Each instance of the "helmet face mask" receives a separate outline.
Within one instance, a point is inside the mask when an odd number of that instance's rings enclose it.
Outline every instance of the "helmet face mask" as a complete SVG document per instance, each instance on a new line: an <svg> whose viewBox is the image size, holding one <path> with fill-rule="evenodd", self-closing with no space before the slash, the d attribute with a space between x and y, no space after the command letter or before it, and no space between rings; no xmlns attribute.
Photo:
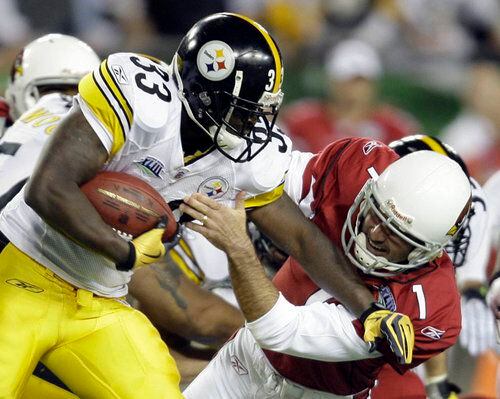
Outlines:
<svg viewBox="0 0 500 399"><path fill-rule="evenodd" d="M196 123L198 127L211 137L217 149L234 162L245 162L251 160L270 142L272 131L283 97L281 86L283 71L281 56L275 42L260 25L244 16L227 13L220 13L205 18L194 25L181 42L173 60L173 69L179 96L189 117Z"/></svg>
<svg viewBox="0 0 500 399"><path fill-rule="evenodd" d="M404 157L389 165L379 178L368 180L358 194L349 211L343 227L341 236L343 249L351 262L368 274L379 276L390 276L425 265L441 255L445 247L463 226L470 209L471 199L470 183L458 164L448 158L430 151L420 151ZM389 252L388 259L371 253L367 247L368 238L362 228L368 213L375 215L384 229L413 248L409 253L406 261L394 262L394 254Z"/></svg>
<svg viewBox="0 0 500 399"><path fill-rule="evenodd" d="M365 184L350 208L342 230L342 244L345 252L349 259L365 273L382 277L395 275L404 271L420 267L440 255L442 248L439 244L424 242L413 236L406 230L403 224L399 223L395 217L389 215L379 203L373 194L375 181L371 178ZM368 250L366 245L367 237L363 230L365 219L369 212L373 213L390 234L394 235L411 247L406 263L398 263L386 258L373 254Z"/></svg>
<svg viewBox="0 0 500 399"><path fill-rule="evenodd" d="M254 103L241 98L237 98L232 96L227 93L217 93L215 97L222 100L222 106L217 108L219 110L209 115L207 111L206 117L214 123L209 128L209 132L217 149L234 162L244 162L250 160L263 150L272 138L271 135L277 116L279 107L277 105L267 108L257 103ZM234 142L246 144L245 149L235 156L229 151L235 147ZM230 97L229 101L223 99L228 96ZM229 139L227 135L235 136ZM258 123L259 127L255 128Z"/></svg>

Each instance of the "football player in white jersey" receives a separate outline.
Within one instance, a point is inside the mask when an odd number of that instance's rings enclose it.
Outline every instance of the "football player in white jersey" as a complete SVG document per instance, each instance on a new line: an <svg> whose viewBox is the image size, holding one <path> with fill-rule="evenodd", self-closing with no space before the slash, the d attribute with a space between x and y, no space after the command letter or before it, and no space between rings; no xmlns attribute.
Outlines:
<svg viewBox="0 0 500 399"><path fill-rule="evenodd" d="M78 84L82 77L100 65L100 61L97 55L89 46L76 38L60 34L48 34L25 46L13 63L12 74L7 90L10 106L0 98L0 104L7 115L10 108L10 117L16 121L0 141L0 210L17 194L33 171L44 145L59 122L71 107L72 98L78 91ZM171 332L182 333L183 336L200 338L207 342L222 344L235 329L234 323L241 319L239 312L206 292L198 289L170 265L159 264L147 272L139 273L134 276L135 285L139 288L147 284L147 290L134 292L134 285L130 291L138 298L155 296L156 309L162 310L161 318L155 317L159 312L151 312L153 323L159 328L165 327L166 320ZM47 368L39 364L35 370L36 377L29 380L24 397L49 398L58 395L62 397L73 397L70 393L59 390L56 386L45 383L43 379L60 385ZM215 316L212 309L218 310ZM207 320L211 323L207 329ZM158 289L163 289L158 296Z"/></svg>
<svg viewBox="0 0 500 399"><path fill-rule="evenodd" d="M79 80L99 65L100 60L96 53L85 43L74 37L60 34L47 34L33 41L24 47L17 56L12 66L9 82L6 91L6 100L9 106L10 118L16 123L6 130L0 141L0 210L16 194L31 174L33 170L43 146L62 118L71 108L72 96L76 94Z"/></svg>
<svg viewBox="0 0 500 399"><path fill-rule="evenodd" d="M133 398L180 397L177 369L159 335L144 316L122 302L133 269L159 261L167 251L161 241L162 229L156 228L127 242L104 222L78 187L101 170L114 170L133 174L147 181L169 201L177 201L194 192L202 192L221 202L232 205L238 191L247 191L245 205L255 223L303 264L318 282L349 306L357 316L372 306L373 298L338 251L283 193L283 181L290 154L290 143L273 124L282 99L281 87L283 72L281 56L275 42L259 24L243 16L221 13L202 19L185 35L170 67L151 58L129 53L112 54L91 74L82 79L73 108L56 129L27 185L4 209L0 217L0 228L9 241L0 255L2 283L0 291L0 306L11 311L1 315L0 323L14 327L0 332L0 342L9 343L0 349L0 361L8 366L0 369L0 395L15 395L21 391L36 362L41 358L73 392L80 396Z"/></svg>

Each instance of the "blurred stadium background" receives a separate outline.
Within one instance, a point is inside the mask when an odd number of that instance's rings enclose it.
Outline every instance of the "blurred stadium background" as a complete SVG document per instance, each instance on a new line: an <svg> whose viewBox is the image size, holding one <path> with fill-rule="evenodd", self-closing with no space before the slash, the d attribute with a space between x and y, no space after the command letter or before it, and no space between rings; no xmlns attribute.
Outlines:
<svg viewBox="0 0 500 399"><path fill-rule="evenodd" d="M377 76L378 101L390 104L411 116L425 133L448 138L465 160L480 164L473 172L481 183L490 175L492 169L500 166L500 113L496 109L500 104L500 76L498 65L500 50L500 0L204 0L0 0L0 95L4 91L12 62L20 48L40 35L53 32L72 34L87 42L102 56L119 51L133 51L149 54L169 62L181 37L196 20L210 13L222 11L238 12L252 17L269 29L281 48L285 66L284 95L284 111L291 104L308 97L326 101L329 86L327 64L329 54L336 45L346 39L355 39L365 42L377 52L382 65L381 74ZM458 347L452 357L452 381L457 381L465 391L477 389L495 378L489 367L480 373L484 378L479 382L467 354Z"/></svg>

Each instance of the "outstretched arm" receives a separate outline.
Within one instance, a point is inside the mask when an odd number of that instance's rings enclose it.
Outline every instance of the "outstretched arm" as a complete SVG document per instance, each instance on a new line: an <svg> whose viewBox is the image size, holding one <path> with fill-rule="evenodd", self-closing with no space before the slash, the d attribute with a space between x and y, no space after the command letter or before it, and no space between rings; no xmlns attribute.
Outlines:
<svg viewBox="0 0 500 399"><path fill-rule="evenodd" d="M187 226L205 236L212 244L227 253L230 269L230 273L234 290L249 327L258 343L265 348L312 359L334 361L343 361L381 356L378 352L371 351L367 342L386 336L400 362L411 363L413 346L413 331L410 320L405 316L385 310L374 310L365 321L365 343L357 334L352 324L352 316L341 306L320 303L309 306L294 306L281 296L267 276L256 255L246 229L246 221L243 201L244 193L239 193L236 199L236 209L229 208L201 194L194 194L185 199L180 209L202 223L189 222ZM387 336L389 330L395 334ZM369 332L371 339L366 339Z"/></svg>
<svg viewBox="0 0 500 399"><path fill-rule="evenodd" d="M312 279L322 288L346 306L354 314L359 317L365 310L369 308L374 299L372 295L358 276L355 270L342 253L320 230L317 226L305 217L293 201L284 193L279 199L272 203L249 212L248 216L264 234L271 238L273 242L297 260Z"/></svg>
<svg viewBox="0 0 500 399"><path fill-rule="evenodd" d="M185 204L180 205L181 211L187 213L195 219L203 221L204 225L191 222L187 224L189 228L202 234L213 244L227 254L230 267L230 274L234 291L241 309L247 321L253 321L261 317L271 309L277 301L279 294L276 288L268 278L258 259L246 229L246 216L243 204L243 194L239 193L237 199L237 205L236 209L226 207L201 194L194 194L185 200Z"/></svg>

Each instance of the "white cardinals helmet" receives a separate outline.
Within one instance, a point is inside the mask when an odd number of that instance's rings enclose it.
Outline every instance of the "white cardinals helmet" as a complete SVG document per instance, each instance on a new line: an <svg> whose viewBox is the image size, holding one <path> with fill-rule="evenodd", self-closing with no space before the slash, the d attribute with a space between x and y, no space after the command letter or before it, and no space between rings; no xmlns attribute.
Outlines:
<svg viewBox="0 0 500 399"><path fill-rule="evenodd" d="M10 109L11 117L15 120L28 109L35 105L40 96L39 86L74 86L78 84L82 77L100 65L100 60L97 54L84 42L74 37L61 34L48 34L31 42L20 51L12 65L9 83L5 93Z"/></svg>
<svg viewBox="0 0 500 399"><path fill-rule="evenodd" d="M471 187L467 176L456 162L445 156L432 151L419 151L407 155L394 162L376 179L369 179L358 194L348 213L342 232L342 244L348 258L366 273L381 276L388 276L421 266L440 256L445 246L456 234L462 226L470 209L471 199ZM405 263L395 263L383 257L374 255L368 251L366 244L366 236L362 231L363 219L371 209L388 229L414 247Z"/></svg>

